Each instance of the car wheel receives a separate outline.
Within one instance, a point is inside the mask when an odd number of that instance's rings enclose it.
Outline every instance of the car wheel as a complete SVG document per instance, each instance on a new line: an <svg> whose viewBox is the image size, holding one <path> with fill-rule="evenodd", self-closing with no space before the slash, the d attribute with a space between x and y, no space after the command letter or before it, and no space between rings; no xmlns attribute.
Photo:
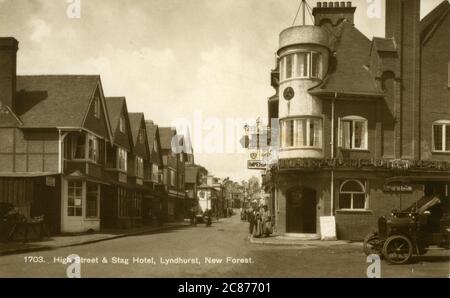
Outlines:
<svg viewBox="0 0 450 298"><path fill-rule="evenodd" d="M408 262L412 256L413 252L413 247L412 243L409 238L401 235L395 235L388 238L385 242L383 248L383 255L389 263L394 264L403 264Z"/></svg>
<svg viewBox="0 0 450 298"><path fill-rule="evenodd" d="M363 249L365 254L368 255L374 254L381 255L382 253L383 244L383 240L381 240L377 232L375 232L366 236L365 240L364 238Z"/></svg>

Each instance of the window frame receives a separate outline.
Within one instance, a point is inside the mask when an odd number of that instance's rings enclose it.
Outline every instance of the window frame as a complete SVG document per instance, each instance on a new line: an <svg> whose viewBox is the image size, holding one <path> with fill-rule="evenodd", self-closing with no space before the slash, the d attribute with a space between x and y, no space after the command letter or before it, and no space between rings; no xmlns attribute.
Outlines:
<svg viewBox="0 0 450 298"><path fill-rule="evenodd" d="M135 172L137 177L140 178L144 178L144 159L142 157L138 156L136 156L135 161Z"/></svg>
<svg viewBox="0 0 450 298"><path fill-rule="evenodd" d="M323 77L323 56L322 52L315 50L297 50L295 51L290 51L284 55L280 57L279 61L280 75L280 82L282 82L297 79L317 79L321 80ZM302 54L306 55L307 64L305 65L306 69L306 76L302 73L298 73L300 69L299 68L299 58ZM312 75L313 64L313 55L318 55L318 70L316 75ZM287 75L288 66L287 68L288 57L292 60L291 67L291 75L289 78Z"/></svg>
<svg viewBox="0 0 450 298"><path fill-rule="evenodd" d="M323 139L324 135L323 130L324 130L323 123L323 117L317 116L304 116L300 117L292 117L280 119L280 140L281 148L286 149L312 149L323 150ZM319 136L318 140L319 144L315 146L315 145L310 146L311 130L311 123L315 120L317 120L319 124ZM285 134L285 123L289 122L293 122L292 129L292 146L285 146L286 143L284 138ZM303 134L303 140L298 140L298 134L294 133L298 130L298 125L301 120L305 126L302 131L306 132L306 135ZM297 145L301 142L304 145ZM306 146L304 144L306 140Z"/></svg>
<svg viewBox="0 0 450 298"><path fill-rule="evenodd" d="M84 214L83 210L84 206L83 201L84 185L83 181L79 180L70 180L68 181L67 182L67 195L66 200L67 198L66 205L66 217L75 218L83 218L83 214ZM81 191L80 195L78 197L76 194L76 189L80 189ZM74 201L73 205L69 204L69 200L72 196ZM76 199L79 199L81 203L78 207L75 203ZM69 215L69 209L73 209L73 215ZM77 209L81 210L81 214L80 215L76 215L77 213ZM71 196L70 190L74 188L74 192ZM71 187L71 184L74 184L75 186ZM78 183L81 186L76 186Z"/></svg>
<svg viewBox="0 0 450 298"><path fill-rule="evenodd" d="M125 133L125 121L126 123L125 119L125 116L123 115L121 115L119 119L119 130L121 133Z"/></svg>
<svg viewBox="0 0 450 298"><path fill-rule="evenodd" d="M367 188L366 181L364 181L364 184L361 180L355 179L347 179L342 182L339 187L339 193L338 210L347 211L367 211L369 208L369 197L367 193ZM350 191L342 191L342 189L347 182L354 182L358 183L361 187L363 191L362 192ZM356 194L364 194L364 208L353 208L354 204L354 200L353 195ZM341 194L350 194L350 208L341 208L339 207L341 198Z"/></svg>
<svg viewBox="0 0 450 298"><path fill-rule="evenodd" d="M350 115L352 116L347 116L338 118L338 144L339 148L346 150L355 151L367 151L369 150L368 125L368 120L365 118L360 116ZM360 148L355 148L356 139L355 130L356 122L364 122L364 142L365 146ZM352 131L350 148L344 147L343 144L343 122L351 122L352 127Z"/></svg>
<svg viewBox="0 0 450 298"><path fill-rule="evenodd" d="M98 119L102 118L101 117L100 106L100 101L99 97L95 97L94 100L94 117Z"/></svg>
<svg viewBox="0 0 450 298"><path fill-rule="evenodd" d="M447 131L446 126L450 127L450 120L437 120L432 123L432 130L431 134L432 138L432 152L435 153L446 154L450 154L450 148L447 148L447 139L450 138L450 135L447 135ZM441 126L442 128L441 136L442 144L442 150L437 150L435 147L435 135L434 131L436 126Z"/></svg>
<svg viewBox="0 0 450 298"><path fill-rule="evenodd" d="M128 154L127 150L121 147L117 147L117 155L116 166L117 170L121 171L125 173L127 172L128 168ZM121 162L120 164L121 158L121 153L123 153L124 159L124 168L121 168Z"/></svg>
<svg viewBox="0 0 450 298"><path fill-rule="evenodd" d="M88 161L96 164L100 164L100 162L104 156L102 156L100 148L102 145L99 143L103 140L99 137L90 133L80 133L84 134L82 136L78 135L72 135L71 145L72 149L71 159L75 161ZM84 137L84 157L76 157L77 150L78 144L78 138ZM90 146L89 141L93 139L94 149L94 154L95 158L90 158Z"/></svg>

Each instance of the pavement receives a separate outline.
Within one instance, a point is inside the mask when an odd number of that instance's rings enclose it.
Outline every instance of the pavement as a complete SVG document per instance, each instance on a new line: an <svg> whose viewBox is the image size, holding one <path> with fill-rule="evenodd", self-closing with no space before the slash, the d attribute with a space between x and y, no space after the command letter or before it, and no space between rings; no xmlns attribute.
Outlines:
<svg viewBox="0 0 450 298"><path fill-rule="evenodd" d="M30 252L49 250L60 248L83 245L120 238L129 236L140 235L150 233L154 233L170 229L180 228L190 226L190 223L184 222L175 222L173 223L167 223L156 226L147 226L125 229L106 229L96 233L92 233L65 235L50 237L38 242L23 242L17 241L5 243L0 243L0 255L6 255Z"/></svg>
<svg viewBox="0 0 450 298"><path fill-rule="evenodd" d="M140 234L76 246L60 247L50 250L32 252L0 256L0 277L67 277L68 264L64 261L69 255L76 254L83 260L80 271L81 277L203 277L207 278L224 277L234 278L295 277L366 277L369 264L360 243L350 243L339 241L315 241L300 243L296 245L263 245L252 243L248 237L248 223L240 221L239 215L212 223L212 227L207 227L203 224ZM381 277L450 277L450 260L449 251L434 250L421 257L415 257L410 264L394 265L381 261Z"/></svg>

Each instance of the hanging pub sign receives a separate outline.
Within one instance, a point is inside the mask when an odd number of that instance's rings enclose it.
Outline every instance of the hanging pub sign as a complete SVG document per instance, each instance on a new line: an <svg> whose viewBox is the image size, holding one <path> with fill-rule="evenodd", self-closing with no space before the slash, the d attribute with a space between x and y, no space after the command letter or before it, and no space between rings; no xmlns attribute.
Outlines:
<svg viewBox="0 0 450 298"><path fill-rule="evenodd" d="M397 192L395 193L404 192L412 192L413 190L413 189L412 185L406 184L385 184L383 187L384 192Z"/></svg>

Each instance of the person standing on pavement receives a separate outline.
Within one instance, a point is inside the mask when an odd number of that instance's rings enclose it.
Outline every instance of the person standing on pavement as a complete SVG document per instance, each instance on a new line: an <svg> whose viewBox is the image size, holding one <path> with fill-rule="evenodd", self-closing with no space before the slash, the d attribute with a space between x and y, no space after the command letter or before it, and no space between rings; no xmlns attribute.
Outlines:
<svg viewBox="0 0 450 298"><path fill-rule="evenodd" d="M255 216L254 223L255 221L253 232L253 237L257 238L261 237L261 236L263 232L262 216L260 208L257 208L255 211Z"/></svg>
<svg viewBox="0 0 450 298"><path fill-rule="evenodd" d="M272 227L272 220L270 211L268 210L268 206L264 204L262 214L263 233L267 238L273 232Z"/></svg>
<svg viewBox="0 0 450 298"><path fill-rule="evenodd" d="M249 233L252 237L255 224L255 212L253 208L249 211L247 215L247 219L249 223Z"/></svg>

